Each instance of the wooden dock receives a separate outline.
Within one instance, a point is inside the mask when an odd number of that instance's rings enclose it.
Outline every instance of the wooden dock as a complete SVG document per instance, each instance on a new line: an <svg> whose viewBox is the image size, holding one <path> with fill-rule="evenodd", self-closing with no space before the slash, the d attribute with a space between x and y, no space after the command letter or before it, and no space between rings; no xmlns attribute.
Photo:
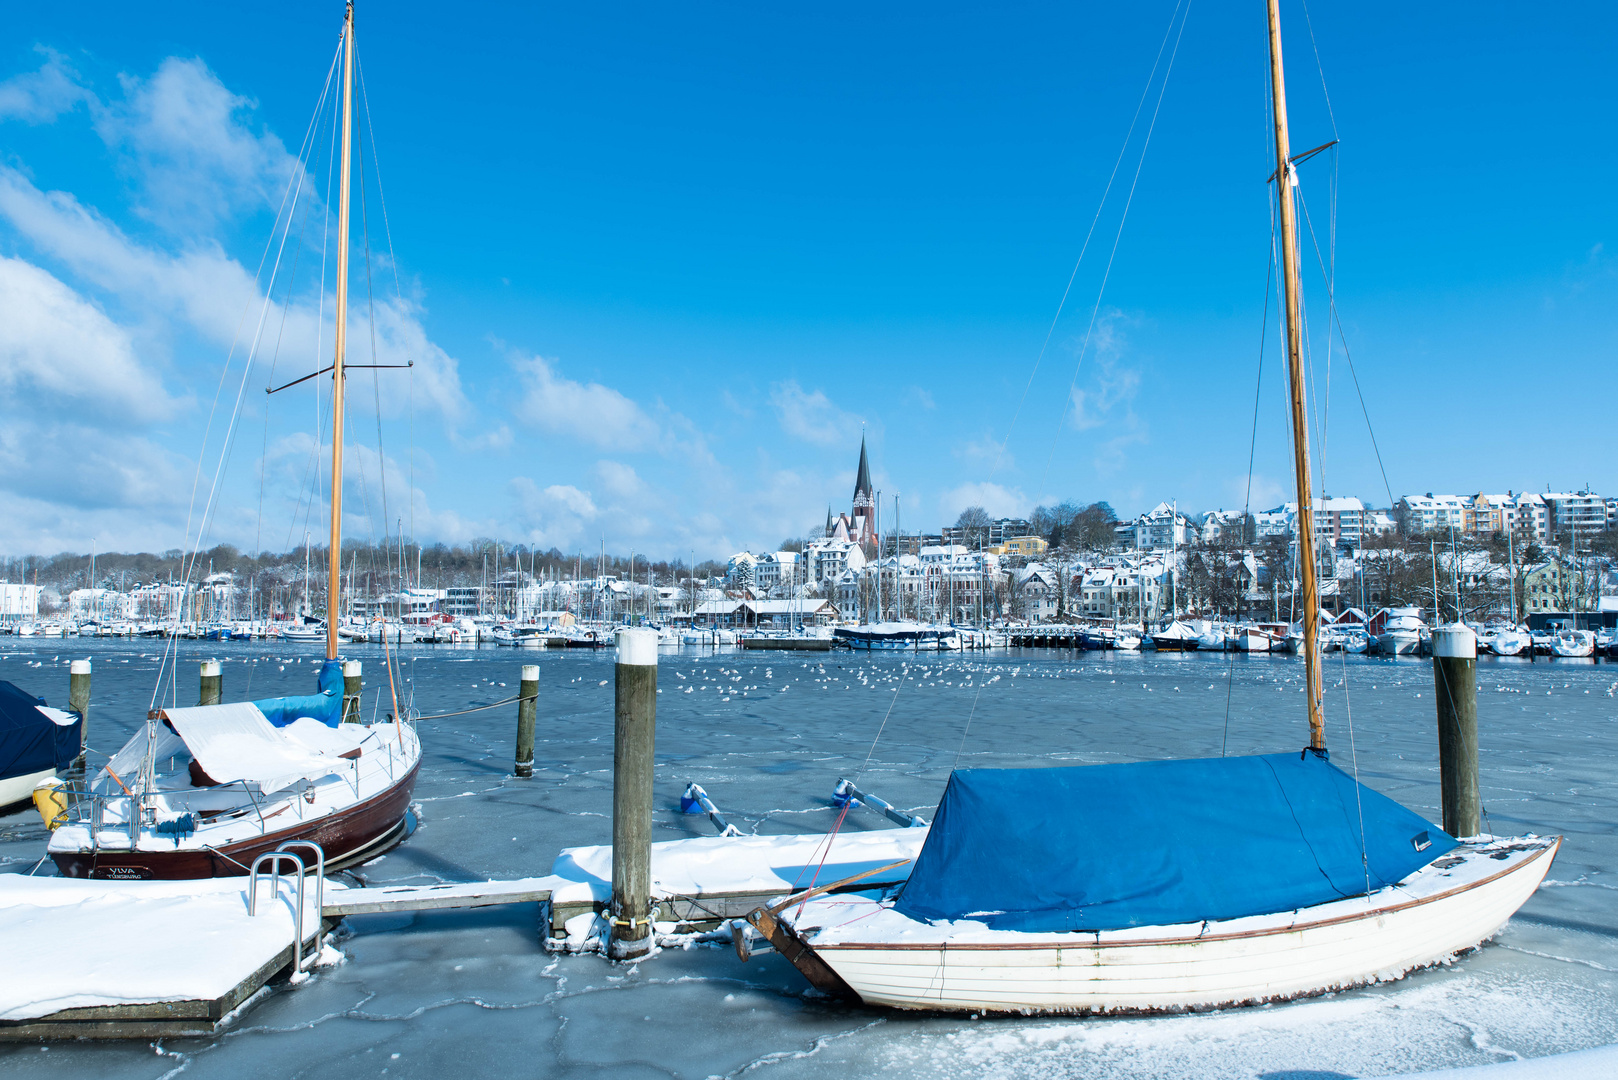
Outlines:
<svg viewBox="0 0 1618 1080"><path fill-rule="evenodd" d="M547 905L551 900L554 878L525 878L481 883L384 886L353 889L335 889L327 892L321 911L326 918L333 919L351 915L470 908L535 902Z"/></svg>
<svg viewBox="0 0 1618 1080"><path fill-rule="evenodd" d="M749 650L814 651L830 651L836 642L830 638L802 637L755 637L743 636L738 641L741 648Z"/></svg>

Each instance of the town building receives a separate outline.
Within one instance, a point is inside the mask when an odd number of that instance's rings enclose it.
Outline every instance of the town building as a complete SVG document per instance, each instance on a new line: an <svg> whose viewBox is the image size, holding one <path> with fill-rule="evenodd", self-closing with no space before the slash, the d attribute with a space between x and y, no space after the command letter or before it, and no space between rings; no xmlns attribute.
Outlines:
<svg viewBox="0 0 1618 1080"><path fill-rule="evenodd" d="M1179 513L1174 505L1168 502L1160 502L1153 509L1132 521L1132 545L1136 550L1149 551L1167 550L1185 545L1189 533L1194 530L1189 518Z"/></svg>
<svg viewBox="0 0 1618 1080"><path fill-rule="evenodd" d="M1427 495L1407 495L1400 498L1394 507L1395 515L1406 535L1454 530L1460 532L1466 529L1468 500L1458 496L1426 494Z"/></svg>
<svg viewBox="0 0 1618 1080"><path fill-rule="evenodd" d="M1606 500L1586 490L1576 493L1545 493L1542 497L1548 508L1550 535L1556 537L1570 535L1587 537L1607 528L1607 513Z"/></svg>
<svg viewBox="0 0 1618 1080"><path fill-rule="evenodd" d="M996 556L1005 557L1038 558L1047 552L1049 545L1044 538L1036 536L1020 536L1007 539L990 547L988 551Z"/></svg>

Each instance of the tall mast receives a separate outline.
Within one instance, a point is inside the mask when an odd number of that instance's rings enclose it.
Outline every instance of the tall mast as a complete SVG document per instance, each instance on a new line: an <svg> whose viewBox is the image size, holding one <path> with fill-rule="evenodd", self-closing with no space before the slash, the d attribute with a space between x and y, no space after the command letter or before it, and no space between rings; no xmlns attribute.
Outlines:
<svg viewBox="0 0 1618 1080"><path fill-rule="evenodd" d="M1306 401L1301 339L1299 260L1296 215L1293 191L1295 176L1289 145L1278 0L1267 0L1269 43L1277 168L1276 175L1282 244L1284 298L1298 515L1298 558L1301 570L1306 688L1311 750L1325 750L1322 704L1322 677L1318 638L1319 601L1310 479Z"/></svg>
<svg viewBox="0 0 1618 1080"><path fill-rule="evenodd" d="M337 659L340 600L338 585L341 580L341 521L342 511L345 363L350 209L350 170L352 127L352 96L354 61L353 3L346 4L343 36L344 46L344 75L342 99L342 146L340 176L335 303L335 340L333 366L332 468L331 473L328 604L326 660Z"/></svg>

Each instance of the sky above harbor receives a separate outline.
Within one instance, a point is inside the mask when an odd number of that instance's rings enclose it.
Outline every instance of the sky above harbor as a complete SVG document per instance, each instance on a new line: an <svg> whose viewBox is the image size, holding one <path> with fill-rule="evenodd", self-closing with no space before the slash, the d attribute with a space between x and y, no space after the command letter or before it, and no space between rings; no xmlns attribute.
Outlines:
<svg viewBox="0 0 1618 1080"><path fill-rule="evenodd" d="M1262 4L1124 5L587 6L360 4L362 166L356 188L350 362L415 365L350 375L347 534L462 543L481 537L551 548L707 559L805 534L848 505L863 431L888 526L932 531L973 503L1005 516L1067 498L1137 514L1166 499L1187 510L1266 508L1290 497L1291 467L1271 253L1271 144ZM0 59L0 489L0 552L158 550L218 542L282 551L323 530L318 379L269 398L263 391L330 362L330 103L316 116L338 41L341 4L15 6ZM1304 5L1282 2L1294 152L1342 140L1299 167L1317 490L1384 505L1403 493L1618 488L1608 434L1616 337L1611 72L1618 20L1610 7L1576 3L1538 20L1509 5ZM286 244L274 226L290 185L299 198Z"/></svg>

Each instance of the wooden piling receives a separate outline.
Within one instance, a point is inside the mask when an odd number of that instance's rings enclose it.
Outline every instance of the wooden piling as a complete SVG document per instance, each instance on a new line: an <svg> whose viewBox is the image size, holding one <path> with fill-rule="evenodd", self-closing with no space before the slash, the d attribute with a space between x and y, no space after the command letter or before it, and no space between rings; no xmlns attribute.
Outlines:
<svg viewBox="0 0 1618 1080"><path fill-rule="evenodd" d="M200 691L199 706L219 705L222 698L222 676L221 663L217 660L206 660L201 663Z"/></svg>
<svg viewBox="0 0 1618 1080"><path fill-rule="evenodd" d="M626 629L618 631L616 664L612 883L608 953L611 959L626 960L642 957L653 947L650 895L650 848L656 703L657 632L649 629Z"/></svg>
<svg viewBox="0 0 1618 1080"><path fill-rule="evenodd" d="M1477 836L1480 830L1476 681L1476 636L1468 627L1459 625L1433 628L1432 641L1437 714L1443 817L1443 828L1455 837Z"/></svg>
<svg viewBox="0 0 1618 1080"><path fill-rule="evenodd" d="M520 778L530 778L533 773L534 748L539 669L538 665L522 665L518 707L518 723L514 774Z"/></svg>
<svg viewBox="0 0 1618 1080"><path fill-rule="evenodd" d="M342 722L362 723L360 704L362 689L362 662L358 660L343 661L344 695L342 713Z"/></svg>
<svg viewBox="0 0 1618 1080"><path fill-rule="evenodd" d="M90 708L92 667L91 660L87 658L70 662L69 710L78 714L81 718L81 743L79 752L71 766L72 771L82 772L84 768L88 725L88 713Z"/></svg>

